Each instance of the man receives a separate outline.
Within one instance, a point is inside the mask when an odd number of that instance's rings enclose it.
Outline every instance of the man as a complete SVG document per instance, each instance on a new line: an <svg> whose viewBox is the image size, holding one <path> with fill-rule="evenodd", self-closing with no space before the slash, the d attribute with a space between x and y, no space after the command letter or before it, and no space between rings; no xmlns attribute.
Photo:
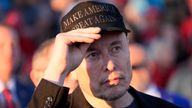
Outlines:
<svg viewBox="0 0 192 108"><path fill-rule="evenodd" d="M80 90L84 97L83 103L85 102L84 106L78 106L78 108L117 108L126 107L124 108L141 107L152 108L157 107L176 108L177 106L157 98L146 95L136 91L135 89L129 86L131 79L131 67L129 57L129 51L127 47L128 43L126 34L130 31L125 28L122 17L117 9L114 5L110 4L92 1L88 1L77 4L67 15L63 17L61 24L61 28L63 33L58 34L56 37L52 56L43 76L43 81L42 79L37 88L29 105L29 108L39 108L43 107L58 108L66 108L70 107L75 108L72 104L82 103L81 100L83 97L79 97L79 100L74 101L74 98L78 99L78 96L74 96L71 101L67 102L68 94L68 87L63 87L63 83L65 79L72 71L76 74Z"/></svg>
<svg viewBox="0 0 192 108"><path fill-rule="evenodd" d="M33 92L33 87L31 83L27 82L26 78L21 77L15 74L16 70L17 69L20 62L19 61L20 57L20 53L16 32L11 28L7 25L3 24L0 24L0 108L22 108L26 107L28 103Z"/></svg>
<svg viewBox="0 0 192 108"><path fill-rule="evenodd" d="M34 53L33 55L32 62L32 66L30 74L30 77L33 82L33 83L36 87L39 83L41 79L48 64L49 59L51 54L53 43L54 45L54 39L49 39L51 40L48 40L42 43Z"/></svg>
<svg viewBox="0 0 192 108"><path fill-rule="evenodd" d="M183 108L190 108L190 103L188 99L178 94L172 93L160 88L159 89L152 80L151 75L150 68L148 68L150 65L150 61L146 51L145 48L141 46L142 45L135 43L131 43L133 44L129 44L130 55L130 59L132 66L132 72L133 76L132 77L131 83L130 85L134 87L137 90L153 96L161 98L177 105L182 107Z"/></svg>

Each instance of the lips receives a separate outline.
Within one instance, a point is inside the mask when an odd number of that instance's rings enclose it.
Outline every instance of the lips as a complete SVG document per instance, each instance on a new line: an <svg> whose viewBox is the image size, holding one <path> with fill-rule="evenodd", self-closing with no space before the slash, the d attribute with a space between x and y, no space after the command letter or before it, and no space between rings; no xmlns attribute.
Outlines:
<svg viewBox="0 0 192 108"><path fill-rule="evenodd" d="M109 85L118 85L120 82L120 78L115 78L111 80L108 80Z"/></svg>
<svg viewBox="0 0 192 108"><path fill-rule="evenodd" d="M122 80L124 79L120 77L116 77L114 78L105 80L103 84L106 84L108 86L114 86L118 85L121 81Z"/></svg>

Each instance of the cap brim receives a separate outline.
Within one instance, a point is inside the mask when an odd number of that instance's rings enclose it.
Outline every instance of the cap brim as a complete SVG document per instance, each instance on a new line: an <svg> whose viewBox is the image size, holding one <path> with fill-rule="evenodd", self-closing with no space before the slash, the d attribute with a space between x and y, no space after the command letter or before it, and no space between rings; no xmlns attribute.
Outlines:
<svg viewBox="0 0 192 108"><path fill-rule="evenodd" d="M127 32L127 33L131 32L131 31L125 28L115 27L104 27L106 28L102 27L101 30L100 34L101 33L104 33L114 31Z"/></svg>

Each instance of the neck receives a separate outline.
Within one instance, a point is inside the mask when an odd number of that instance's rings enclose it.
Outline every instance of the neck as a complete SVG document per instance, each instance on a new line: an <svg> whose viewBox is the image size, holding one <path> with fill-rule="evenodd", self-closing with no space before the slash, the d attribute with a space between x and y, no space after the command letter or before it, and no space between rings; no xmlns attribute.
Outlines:
<svg viewBox="0 0 192 108"><path fill-rule="evenodd" d="M111 108L121 108L129 106L133 101L133 97L128 93L130 92L126 92L124 95L117 99L113 101L108 101L109 105L113 107Z"/></svg>

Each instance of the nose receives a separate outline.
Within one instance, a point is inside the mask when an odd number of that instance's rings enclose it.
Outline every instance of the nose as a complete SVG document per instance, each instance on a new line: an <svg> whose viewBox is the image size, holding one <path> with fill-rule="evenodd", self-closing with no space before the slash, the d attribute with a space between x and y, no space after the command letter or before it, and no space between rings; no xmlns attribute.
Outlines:
<svg viewBox="0 0 192 108"><path fill-rule="evenodd" d="M111 71L115 70L115 65L113 60L112 59L108 59L106 66L106 71L112 72Z"/></svg>

